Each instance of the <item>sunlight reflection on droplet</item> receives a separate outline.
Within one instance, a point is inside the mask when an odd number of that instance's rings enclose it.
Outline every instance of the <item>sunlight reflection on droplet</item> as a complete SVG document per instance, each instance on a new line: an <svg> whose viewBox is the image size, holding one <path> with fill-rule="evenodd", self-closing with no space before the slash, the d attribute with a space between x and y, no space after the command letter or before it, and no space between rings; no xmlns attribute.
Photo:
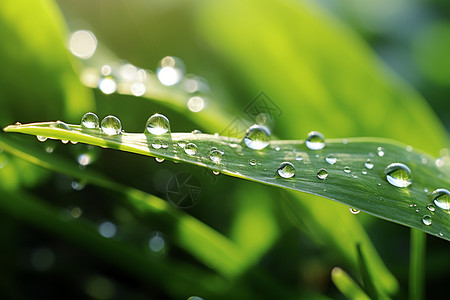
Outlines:
<svg viewBox="0 0 450 300"><path fill-rule="evenodd" d="M160 82L164 85L169 86L174 85L180 82L184 75L184 64L181 59L175 57L169 56L165 56L161 61L157 69L157 76Z"/></svg>
<svg viewBox="0 0 450 300"><path fill-rule="evenodd" d="M194 96L189 99L187 105L190 111L195 112L200 112L204 107L204 102L203 98L198 96Z"/></svg>
<svg viewBox="0 0 450 300"><path fill-rule="evenodd" d="M130 90L131 88L131 93L135 96L139 96L137 97L144 95L146 91L146 86L141 82L136 82L132 84Z"/></svg>
<svg viewBox="0 0 450 300"><path fill-rule="evenodd" d="M88 59L95 53L97 46L97 40L94 34L91 31L81 30L73 33L70 37L69 45L69 49L72 53L74 55L80 58L84 59Z"/></svg>
<svg viewBox="0 0 450 300"><path fill-rule="evenodd" d="M115 81L111 77L108 77L100 79L99 84L99 89L105 94L110 94L114 93L117 89L117 85Z"/></svg>

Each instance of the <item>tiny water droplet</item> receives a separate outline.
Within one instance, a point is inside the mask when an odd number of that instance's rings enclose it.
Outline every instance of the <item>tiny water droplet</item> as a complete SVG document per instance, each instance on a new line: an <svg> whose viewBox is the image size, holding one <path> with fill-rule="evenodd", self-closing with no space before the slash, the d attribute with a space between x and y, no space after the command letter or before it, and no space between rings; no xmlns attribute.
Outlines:
<svg viewBox="0 0 450 300"><path fill-rule="evenodd" d="M197 129L195 130L194 130L190 133L195 134L199 134L203 133L199 130Z"/></svg>
<svg viewBox="0 0 450 300"><path fill-rule="evenodd" d="M218 171L212 171L215 176L216 174L216 176L220 174L220 172Z"/></svg>
<svg viewBox="0 0 450 300"><path fill-rule="evenodd" d="M382 186L381 185L380 181L379 183L377 183L378 186Z"/></svg>
<svg viewBox="0 0 450 300"><path fill-rule="evenodd" d="M300 154L296 154L295 160L300 161L304 160L303 159L302 155Z"/></svg>
<svg viewBox="0 0 450 300"><path fill-rule="evenodd" d="M406 146L406 151L408 152L412 152L413 148L411 145L407 145L409 146Z"/></svg>
<svg viewBox="0 0 450 300"><path fill-rule="evenodd" d="M120 134L122 130L122 126L120 121L117 117L110 115L104 118L101 123L101 127L102 131L108 135L116 135Z"/></svg>
<svg viewBox="0 0 450 300"><path fill-rule="evenodd" d="M68 140L62 140L60 141L64 144L66 144L70 141Z"/></svg>
<svg viewBox="0 0 450 300"><path fill-rule="evenodd" d="M352 173L352 177L356 179L359 177L354 173Z"/></svg>
<svg viewBox="0 0 450 300"><path fill-rule="evenodd" d="M325 161L329 164L332 165L336 163L337 161L337 157L333 154L329 154L329 155L325 157Z"/></svg>
<svg viewBox="0 0 450 300"><path fill-rule="evenodd" d="M152 141L152 145L151 143L152 148L156 149L160 149L162 146L161 141L159 140L156 140Z"/></svg>
<svg viewBox="0 0 450 300"><path fill-rule="evenodd" d="M69 130L69 131L71 130L69 126L65 123L61 121L56 121L55 123L51 125L51 127L65 130Z"/></svg>
<svg viewBox="0 0 450 300"><path fill-rule="evenodd" d="M432 212L436 211L435 210L435 208L433 204L428 204L427 207L428 210Z"/></svg>
<svg viewBox="0 0 450 300"><path fill-rule="evenodd" d="M443 234L442 232L441 232L439 232L439 236L441 236L442 238Z"/></svg>
<svg viewBox="0 0 450 300"><path fill-rule="evenodd" d="M48 138L44 136L37 135L36 138L41 142L45 142Z"/></svg>
<svg viewBox="0 0 450 300"><path fill-rule="evenodd" d="M279 151L280 149L279 145L278 147L277 145L275 148L275 151Z"/></svg>
<svg viewBox="0 0 450 300"><path fill-rule="evenodd" d="M249 163L251 166L255 166L257 163L258 162L254 159L250 159Z"/></svg>
<svg viewBox="0 0 450 300"><path fill-rule="evenodd" d="M322 133L315 131L313 131L309 133L307 138L305 142L306 147L311 150L319 150L324 148L325 146L325 139Z"/></svg>
<svg viewBox="0 0 450 300"><path fill-rule="evenodd" d="M347 166L344 167L344 172L348 174L349 173L351 172L351 169Z"/></svg>
<svg viewBox="0 0 450 300"><path fill-rule="evenodd" d="M377 150L378 157L379 155L380 157L384 156L385 152L384 153L384 148L380 147L378 147Z"/></svg>
<svg viewBox="0 0 450 300"><path fill-rule="evenodd" d="M222 159L223 152L217 149L214 149L210 151L210 156L209 156L212 161L217 164L220 164Z"/></svg>
<svg viewBox="0 0 450 300"><path fill-rule="evenodd" d="M353 208L349 208L350 212L355 215L360 213L360 210L355 209Z"/></svg>
<svg viewBox="0 0 450 300"><path fill-rule="evenodd" d="M184 148L186 146L187 142L183 141L180 141L177 143L179 147Z"/></svg>
<svg viewBox="0 0 450 300"><path fill-rule="evenodd" d="M327 170L322 168L322 169L319 170L317 174L317 177L322 180L326 180L329 174L328 174Z"/></svg>
<svg viewBox="0 0 450 300"><path fill-rule="evenodd" d="M165 162L163 161L166 159L163 158L155 157L155 160L159 163Z"/></svg>
<svg viewBox="0 0 450 300"><path fill-rule="evenodd" d="M363 175L366 175L367 174L367 170L365 169L363 169L362 172Z"/></svg>
<svg viewBox="0 0 450 300"><path fill-rule="evenodd" d="M364 165L367 169L371 169L375 166L374 165L369 158L364 164Z"/></svg>
<svg viewBox="0 0 450 300"><path fill-rule="evenodd" d="M450 192L446 189L436 189L431 195L433 199L433 203L438 207L448 213L450 213Z"/></svg>
<svg viewBox="0 0 450 300"><path fill-rule="evenodd" d="M146 126L146 130L150 133L156 135L161 135L170 132L170 122L168 118L162 114L156 113L151 116L147 121Z"/></svg>
<svg viewBox="0 0 450 300"><path fill-rule="evenodd" d="M194 143L188 143L184 148L185 153L192 156L196 154L198 148L197 147Z"/></svg>
<svg viewBox="0 0 450 300"><path fill-rule="evenodd" d="M278 175L283 178L292 178L295 174L295 168L293 164L288 162L285 162L281 163L277 171Z"/></svg>
<svg viewBox="0 0 450 300"><path fill-rule="evenodd" d="M163 149L167 149L168 147L169 146L167 142L163 142L162 141L161 146Z"/></svg>
<svg viewBox="0 0 450 300"><path fill-rule="evenodd" d="M409 186L412 182L411 172L409 168L405 165L401 163L393 163L389 165L385 169L384 173L386 176L387 181L393 186L403 188Z"/></svg>
<svg viewBox="0 0 450 300"><path fill-rule="evenodd" d="M251 149L257 150L261 150L265 148L269 145L270 141L270 132L268 128L264 126L260 125L253 125L248 129L244 138L244 142L247 147Z"/></svg>
<svg viewBox="0 0 450 300"><path fill-rule="evenodd" d="M81 124L82 128L90 129L94 129L99 127L99 120L98 116L95 113L89 112L85 114L84 114L81 120Z"/></svg>
<svg viewBox="0 0 450 300"><path fill-rule="evenodd" d="M425 187L424 190L425 193L428 193L429 192L428 188Z"/></svg>
<svg viewBox="0 0 450 300"><path fill-rule="evenodd" d="M430 226L432 224L432 220L431 216L427 215L424 215L422 219L423 224L427 225L425 226Z"/></svg>

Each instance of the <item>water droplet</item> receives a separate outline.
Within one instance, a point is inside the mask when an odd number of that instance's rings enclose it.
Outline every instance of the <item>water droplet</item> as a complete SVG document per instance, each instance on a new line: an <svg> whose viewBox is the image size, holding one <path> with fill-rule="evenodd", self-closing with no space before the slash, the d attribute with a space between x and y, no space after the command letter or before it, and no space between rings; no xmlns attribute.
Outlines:
<svg viewBox="0 0 450 300"><path fill-rule="evenodd" d="M378 147L377 150L378 157L379 155L380 157L384 156L385 152L384 153L384 148L380 147Z"/></svg>
<svg viewBox="0 0 450 300"><path fill-rule="evenodd" d="M332 165L336 163L337 161L337 157L333 154L328 154L330 155L326 156L325 160L328 164Z"/></svg>
<svg viewBox="0 0 450 300"><path fill-rule="evenodd" d="M116 135L120 134L122 130L122 126L120 121L117 117L110 115L104 118L101 123L101 127L102 131L108 135Z"/></svg>
<svg viewBox="0 0 450 300"><path fill-rule="evenodd" d="M406 151L411 152L412 152L413 148L411 145L407 145L409 146L406 146Z"/></svg>
<svg viewBox="0 0 450 300"><path fill-rule="evenodd" d="M352 175L353 178L357 179L358 177L354 172Z"/></svg>
<svg viewBox="0 0 450 300"><path fill-rule="evenodd" d="M378 186L382 186L381 185L380 181L379 183L377 183Z"/></svg>
<svg viewBox="0 0 450 300"><path fill-rule="evenodd" d="M56 121L56 122L50 125L50 127L55 128L66 130L71 130L69 126L65 123L61 121Z"/></svg>
<svg viewBox="0 0 450 300"><path fill-rule="evenodd" d="M204 102L203 98L198 96L194 96L189 99L187 103L188 109L193 112L199 112L203 110L204 106Z"/></svg>
<svg viewBox="0 0 450 300"><path fill-rule="evenodd" d="M210 153L210 158L214 163L219 164L221 163L223 152L219 151L221 150L213 149Z"/></svg>
<svg viewBox="0 0 450 300"><path fill-rule="evenodd" d="M424 190L425 193L428 193L429 192L428 188L425 187Z"/></svg>
<svg viewBox="0 0 450 300"><path fill-rule="evenodd" d="M95 113L89 112L85 114L84 114L81 120L81 124L82 128L90 129L94 129L99 127L99 120L98 116Z"/></svg>
<svg viewBox="0 0 450 300"><path fill-rule="evenodd" d="M45 142L48 138L44 136L37 135L36 138L41 142Z"/></svg>
<svg viewBox="0 0 450 300"><path fill-rule="evenodd" d="M166 159L163 158L155 157L155 160L159 163L165 162L163 161Z"/></svg>
<svg viewBox="0 0 450 300"><path fill-rule="evenodd" d="M256 150L261 150L265 148L269 145L270 141L270 133L269 129L264 126L260 125L253 125L248 129L244 138L244 142L247 147Z"/></svg>
<svg viewBox="0 0 450 300"><path fill-rule="evenodd" d="M144 95L146 91L146 87L144 83L140 82L135 82L131 85L130 90L131 92L134 96L139 97Z"/></svg>
<svg viewBox="0 0 450 300"><path fill-rule="evenodd" d="M306 147L311 150L319 150L324 148L325 146L325 141L324 137L322 133L315 131L313 131L309 133L307 138L305 142Z"/></svg>
<svg viewBox="0 0 450 300"><path fill-rule="evenodd" d="M368 159L364 164L364 165L367 169L371 169L375 166L374 165L370 159Z"/></svg>
<svg viewBox="0 0 450 300"><path fill-rule="evenodd" d="M255 166L257 163L258 162L254 159L250 159L249 163L251 166Z"/></svg>
<svg viewBox="0 0 450 300"><path fill-rule="evenodd" d="M73 190L78 191L80 191L84 189L86 185L86 181L75 181L75 180L71 182L71 186Z"/></svg>
<svg viewBox="0 0 450 300"><path fill-rule="evenodd" d="M186 146L187 142L183 141L180 141L177 143L179 147L184 148Z"/></svg>
<svg viewBox="0 0 450 300"><path fill-rule="evenodd" d="M102 92L107 95L114 93L117 89L117 84L113 77L109 76L106 76L102 78L101 77L98 83L98 87L101 91Z"/></svg>
<svg viewBox="0 0 450 300"><path fill-rule="evenodd" d="M424 215L422 219L423 224L424 224L428 226L432 224L432 220L431 216L427 215Z"/></svg>
<svg viewBox="0 0 450 300"><path fill-rule="evenodd" d="M115 236L117 229L115 224L111 222L107 221L105 221L99 225L98 230L100 234L101 235L106 238L111 238Z"/></svg>
<svg viewBox="0 0 450 300"><path fill-rule="evenodd" d="M389 165L388 165L385 170L384 172L386 176L387 181L394 186L403 188L409 186L412 182L412 178L410 169L405 165L401 163L393 163Z"/></svg>
<svg viewBox="0 0 450 300"><path fill-rule="evenodd" d="M278 175L282 177L283 178L292 178L295 174L295 168L293 164L288 162L284 162L282 163L281 163L277 171Z"/></svg>
<svg viewBox="0 0 450 300"><path fill-rule="evenodd" d="M355 209L353 208L349 208L350 212L355 215L360 213L360 210Z"/></svg>
<svg viewBox="0 0 450 300"><path fill-rule="evenodd" d="M170 123L167 117L161 114L155 113L157 114L152 115L147 121L146 126L146 130L150 133L156 135L161 135L166 133L170 131Z"/></svg>
<svg viewBox="0 0 450 300"><path fill-rule="evenodd" d="M68 140L62 140L60 141L64 144L66 144L70 141Z"/></svg>
<svg viewBox="0 0 450 300"><path fill-rule="evenodd" d="M162 234L159 232L154 232L149 240L148 245L149 249L153 252L159 254L163 254L161 253L165 252L166 247L166 243L164 238Z"/></svg>
<svg viewBox="0 0 450 300"><path fill-rule="evenodd" d="M159 140L156 140L152 141L152 145L151 143L152 148L156 149L160 149L162 146L162 142Z"/></svg>
<svg viewBox="0 0 450 300"><path fill-rule="evenodd" d="M196 154L197 150L197 146L193 143L188 143L184 148L185 153L192 156Z"/></svg>
<svg viewBox="0 0 450 300"><path fill-rule="evenodd" d="M200 130L196 129L191 132L193 134L201 134L202 132Z"/></svg>
<svg viewBox="0 0 450 300"><path fill-rule="evenodd" d="M328 173L326 169L320 169L317 174L317 177L322 180L326 180L329 174Z"/></svg>
<svg viewBox="0 0 450 300"><path fill-rule="evenodd" d="M213 174L217 176L218 175L221 173L218 171L212 171Z"/></svg>
<svg viewBox="0 0 450 300"><path fill-rule="evenodd" d="M80 167L84 167L90 164L93 160L93 156L91 154L87 153L82 153L77 157L77 161L80 166Z"/></svg>
<svg viewBox="0 0 450 300"><path fill-rule="evenodd" d="M450 213L450 193L448 190L444 189L436 189L432 194L433 199L433 203L438 207L448 213Z"/></svg>
<svg viewBox="0 0 450 300"><path fill-rule="evenodd" d="M275 151L280 151L280 147L278 146L276 146L275 149Z"/></svg>
<svg viewBox="0 0 450 300"><path fill-rule="evenodd" d="M442 232L441 232L439 232L439 236L441 236L442 238L443 234Z"/></svg>
<svg viewBox="0 0 450 300"><path fill-rule="evenodd" d="M163 141L161 144L161 148L163 149L167 149L169 145L168 144L168 143Z"/></svg>
<svg viewBox="0 0 450 300"><path fill-rule="evenodd" d="M367 174L367 170L365 169L363 169L362 172L363 175L366 175Z"/></svg>
<svg viewBox="0 0 450 300"><path fill-rule="evenodd" d="M156 72L157 77L162 84L166 86L171 86L176 84L180 82L184 75L184 64L182 60L176 57L171 56L167 56L162 59Z"/></svg>
<svg viewBox="0 0 450 300"><path fill-rule="evenodd" d="M344 167L344 172L348 174L349 173L351 172L351 169L347 166Z"/></svg>
<svg viewBox="0 0 450 300"><path fill-rule="evenodd" d="M435 210L435 208L433 204L428 204L427 207L428 210L432 212L436 211Z"/></svg>

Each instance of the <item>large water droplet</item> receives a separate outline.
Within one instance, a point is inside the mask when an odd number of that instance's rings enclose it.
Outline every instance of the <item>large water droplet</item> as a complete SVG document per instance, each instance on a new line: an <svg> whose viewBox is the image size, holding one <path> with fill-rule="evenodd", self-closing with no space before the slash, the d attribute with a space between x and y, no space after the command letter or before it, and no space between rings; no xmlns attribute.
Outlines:
<svg viewBox="0 0 450 300"><path fill-rule="evenodd" d="M295 174L295 168L293 164L288 162L284 162L282 163L281 163L277 171L278 175L282 177L283 178L292 178Z"/></svg>
<svg viewBox="0 0 450 300"><path fill-rule="evenodd" d="M322 133L315 131L313 131L309 133L307 138L305 142L306 147L312 150L319 150L324 148L325 146L325 141L324 137Z"/></svg>
<svg viewBox="0 0 450 300"><path fill-rule="evenodd" d="M405 165L401 163L393 163L389 165L388 165L385 170L384 172L386 176L387 181L394 186L403 188L409 186L412 182L412 178L410 169Z"/></svg>
<svg viewBox="0 0 450 300"><path fill-rule="evenodd" d="M212 149L210 153L210 158L214 163L219 164L221 163L223 152L217 149Z"/></svg>
<svg viewBox="0 0 450 300"><path fill-rule="evenodd" d="M170 131L170 123L167 117L161 114L155 113L157 114L152 115L147 121L146 126L146 130L150 133L156 135L161 135L166 133Z"/></svg>
<svg viewBox="0 0 450 300"><path fill-rule="evenodd" d="M432 224L432 220L431 216L427 215L424 215L422 219L423 224L424 224L428 226Z"/></svg>
<svg viewBox="0 0 450 300"><path fill-rule="evenodd" d="M444 189L436 189L432 194L431 196L433 197L433 202L436 206L450 214L450 193L448 190Z"/></svg>
<svg viewBox="0 0 450 300"><path fill-rule="evenodd" d="M374 165L370 159L368 159L364 164L364 165L367 169L371 169L375 166Z"/></svg>
<svg viewBox="0 0 450 300"><path fill-rule="evenodd" d="M101 123L101 127L102 131L108 135L116 135L120 134L122 130L122 126L120 121L117 117L110 115L104 118Z"/></svg>
<svg viewBox="0 0 450 300"><path fill-rule="evenodd" d="M328 173L326 169L320 169L317 174L317 177L322 180L326 180L327 179L329 174Z"/></svg>
<svg viewBox="0 0 450 300"><path fill-rule="evenodd" d="M332 165L336 163L337 161L337 157L333 154L328 154L330 155L326 156L325 160L328 164Z"/></svg>
<svg viewBox="0 0 450 300"><path fill-rule="evenodd" d="M184 148L185 153L192 156L196 154L197 150L197 146L193 143L188 143Z"/></svg>
<svg viewBox="0 0 450 300"><path fill-rule="evenodd" d="M360 213L360 210L355 209L353 208L349 208L349 209L352 214L356 214L355 215Z"/></svg>
<svg viewBox="0 0 450 300"><path fill-rule="evenodd" d="M244 138L244 142L247 147L256 150L261 150L265 148L269 145L270 141L270 132L268 128L264 126L260 125L253 125L248 129Z"/></svg>
<svg viewBox="0 0 450 300"><path fill-rule="evenodd" d="M99 127L99 120L98 116L95 113L89 112L85 114L84 115L81 120L81 124L82 128L90 129L94 129Z"/></svg>

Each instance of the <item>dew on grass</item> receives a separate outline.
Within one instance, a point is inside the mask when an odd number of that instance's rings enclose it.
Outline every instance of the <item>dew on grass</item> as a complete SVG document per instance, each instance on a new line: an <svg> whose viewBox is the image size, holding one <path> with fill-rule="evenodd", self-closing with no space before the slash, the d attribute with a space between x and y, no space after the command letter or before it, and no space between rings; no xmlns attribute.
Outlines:
<svg viewBox="0 0 450 300"><path fill-rule="evenodd" d="M209 157L211 160L212 161L217 164L220 164L222 159L223 154L224 153L217 149L213 149L210 151L210 155Z"/></svg>
<svg viewBox="0 0 450 300"><path fill-rule="evenodd" d="M315 131L313 131L309 133L307 138L305 142L306 147L311 150L319 150L324 148L325 146L325 139L322 133Z"/></svg>
<svg viewBox="0 0 450 300"><path fill-rule="evenodd" d="M350 212L355 215L360 213L360 210L355 209L353 208L349 208Z"/></svg>
<svg viewBox="0 0 450 300"><path fill-rule="evenodd" d="M45 142L48 138L44 136L37 135L36 138L41 142Z"/></svg>
<svg viewBox="0 0 450 300"><path fill-rule="evenodd" d="M407 187L412 183L412 178L410 169L405 165L401 163L393 163L389 165L385 169L384 173L386 176L386 180L393 186L402 188Z"/></svg>
<svg viewBox="0 0 450 300"><path fill-rule="evenodd" d="M379 155L380 157L384 156L385 152L383 147L378 147L377 150L378 157Z"/></svg>
<svg viewBox="0 0 450 300"><path fill-rule="evenodd" d="M170 122L168 118L162 114L156 113L151 116L147 121L146 126L146 130L150 133L156 135L161 135L170 132Z"/></svg>
<svg viewBox="0 0 450 300"><path fill-rule="evenodd" d="M433 204L429 204L428 203L427 208L430 212L434 212L435 210L435 206Z"/></svg>
<svg viewBox="0 0 450 300"><path fill-rule="evenodd" d="M344 172L348 174L349 173L351 172L351 169L347 166L344 167Z"/></svg>
<svg viewBox="0 0 450 300"><path fill-rule="evenodd" d="M322 169L319 170L317 174L317 177L322 180L326 180L328 178L328 174L329 175L327 170L322 168Z"/></svg>
<svg viewBox="0 0 450 300"><path fill-rule="evenodd" d="M423 224L428 225L426 226L430 226L432 224L432 220L431 216L427 215L424 215L422 219Z"/></svg>
<svg viewBox="0 0 450 300"><path fill-rule="evenodd" d="M367 169L371 169L375 166L374 165L370 159L368 159L364 164L364 165Z"/></svg>
<svg viewBox="0 0 450 300"><path fill-rule="evenodd" d="M277 170L278 175L283 178L292 178L295 174L295 168L292 163L287 162L282 162Z"/></svg>
<svg viewBox="0 0 450 300"><path fill-rule="evenodd" d="M334 154L330 154L326 156L325 159L326 162L331 165L335 164L337 162L337 158Z"/></svg>
<svg viewBox="0 0 450 300"><path fill-rule="evenodd" d="M197 151L198 148L197 147L194 143L188 143L184 148L185 153L191 156L195 155Z"/></svg>
<svg viewBox="0 0 450 300"><path fill-rule="evenodd" d="M448 213L450 213L450 192L446 189L436 189L431 195L433 199L433 203L438 207Z"/></svg>
<svg viewBox="0 0 450 300"><path fill-rule="evenodd" d="M151 145L153 149L158 149L162 148L162 142L159 140L156 140L152 141Z"/></svg>
<svg viewBox="0 0 450 300"><path fill-rule="evenodd" d="M122 126L120 121L117 117L110 115L104 118L101 122L101 127L102 131L108 135L116 135L120 134L122 130Z"/></svg>
<svg viewBox="0 0 450 300"><path fill-rule="evenodd" d="M165 159L163 158L155 157L156 162L160 163L164 162Z"/></svg>
<svg viewBox="0 0 450 300"><path fill-rule="evenodd" d="M249 163L251 166L255 166L257 163L258 162L254 159L250 159L249 162Z"/></svg>
<svg viewBox="0 0 450 300"><path fill-rule="evenodd" d="M265 148L269 145L270 141L270 132L268 128L264 126L260 125L254 125L247 129L246 134L244 138L244 142L247 147L254 150L261 150Z"/></svg>
<svg viewBox="0 0 450 300"><path fill-rule="evenodd" d="M87 129L92 129L99 128L99 120L98 116L94 113L90 112L84 114L81 120L81 127Z"/></svg>

